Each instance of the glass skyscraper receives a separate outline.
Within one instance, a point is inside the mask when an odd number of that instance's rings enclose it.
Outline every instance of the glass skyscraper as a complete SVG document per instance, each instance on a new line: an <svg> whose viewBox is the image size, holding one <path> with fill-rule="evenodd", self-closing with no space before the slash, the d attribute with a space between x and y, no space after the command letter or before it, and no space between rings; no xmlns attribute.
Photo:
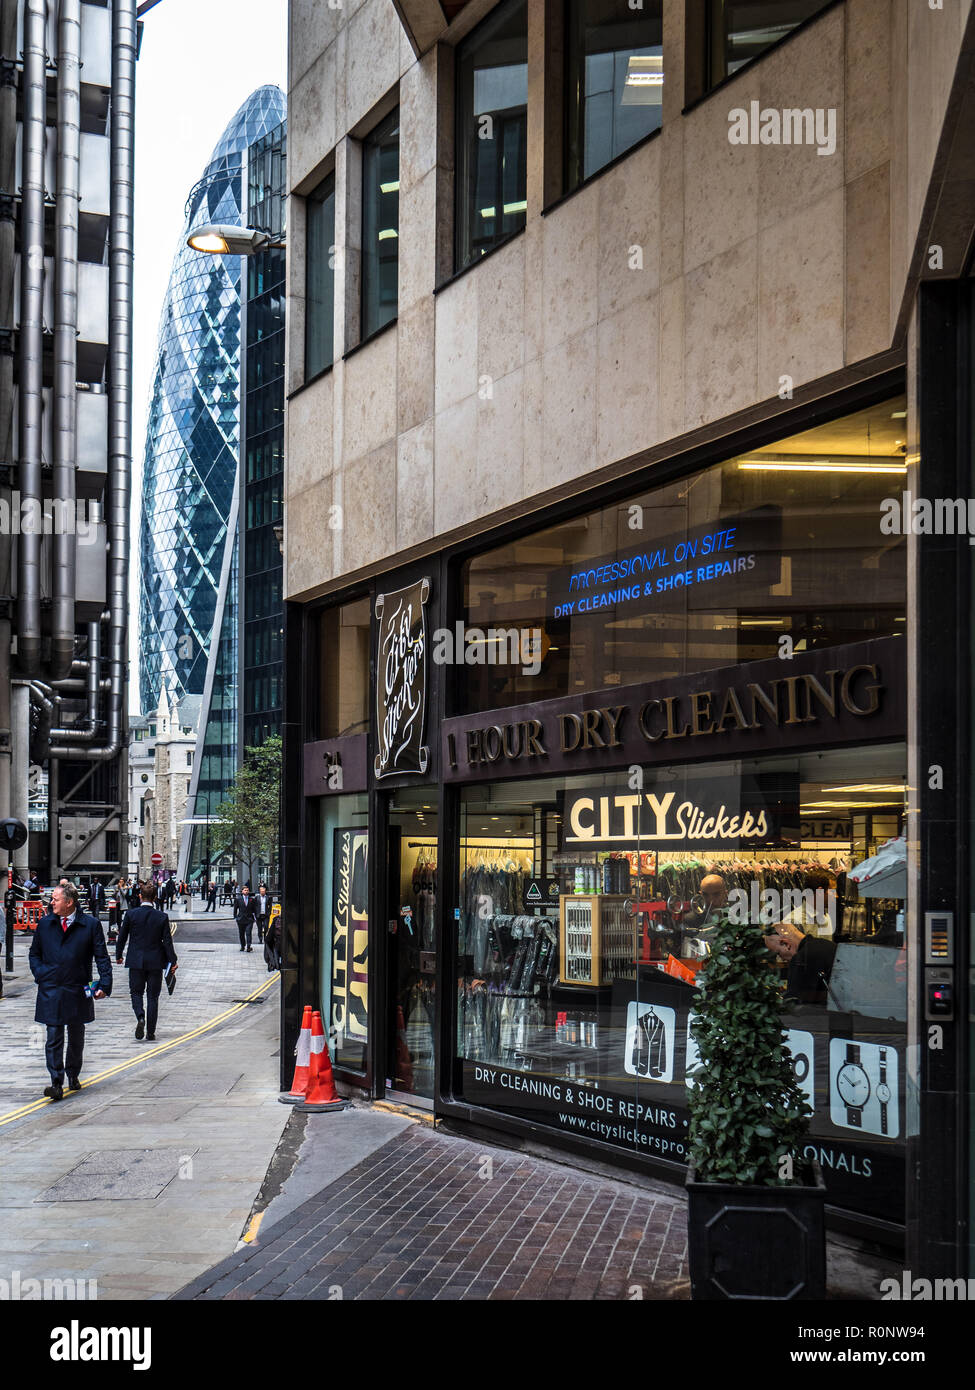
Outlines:
<svg viewBox="0 0 975 1390"><path fill-rule="evenodd" d="M262 86L247 99L230 121L187 200L185 221L162 312L146 439L141 530L140 691L143 713L151 713L158 704L161 682L180 700L184 694L201 694L219 681L219 710L205 712L201 736L204 748L219 743L223 786L235 772L238 671L235 490L239 452L241 315L241 263L239 257L202 255L184 245L190 229L204 223L243 225L242 152L284 121L285 97L276 86ZM220 670L207 679L213 641ZM220 730L209 728L210 713L218 719Z"/></svg>

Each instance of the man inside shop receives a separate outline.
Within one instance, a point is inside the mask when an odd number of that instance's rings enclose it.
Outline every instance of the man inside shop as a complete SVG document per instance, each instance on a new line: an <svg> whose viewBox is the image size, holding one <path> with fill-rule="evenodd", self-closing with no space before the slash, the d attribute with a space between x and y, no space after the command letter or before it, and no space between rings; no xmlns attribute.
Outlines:
<svg viewBox="0 0 975 1390"><path fill-rule="evenodd" d="M829 873L825 868L814 865L806 869L803 876L803 900L796 908L785 914L784 921L798 927L802 933L819 938L833 939L835 933L835 923L831 915L835 910L835 897L831 900L829 895L832 884Z"/></svg>
<svg viewBox="0 0 975 1390"><path fill-rule="evenodd" d="M784 921L774 925L765 936L766 947L787 966L785 998L805 1003L826 1004L828 999L828 982L832 971L836 950L834 942L826 937L819 937L803 931L793 922Z"/></svg>
<svg viewBox="0 0 975 1390"><path fill-rule="evenodd" d="M717 873L709 873L701 881L699 892L704 899L709 912L718 910L728 905L728 887L723 877Z"/></svg>

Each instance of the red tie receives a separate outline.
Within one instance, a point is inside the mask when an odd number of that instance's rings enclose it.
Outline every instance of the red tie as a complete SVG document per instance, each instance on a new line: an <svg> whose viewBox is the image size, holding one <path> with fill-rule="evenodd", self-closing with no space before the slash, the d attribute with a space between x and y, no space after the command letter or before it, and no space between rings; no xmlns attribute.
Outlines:
<svg viewBox="0 0 975 1390"><path fill-rule="evenodd" d="M62 928L63 932L66 932L68 928L68 917L62 917L61 920Z"/></svg>

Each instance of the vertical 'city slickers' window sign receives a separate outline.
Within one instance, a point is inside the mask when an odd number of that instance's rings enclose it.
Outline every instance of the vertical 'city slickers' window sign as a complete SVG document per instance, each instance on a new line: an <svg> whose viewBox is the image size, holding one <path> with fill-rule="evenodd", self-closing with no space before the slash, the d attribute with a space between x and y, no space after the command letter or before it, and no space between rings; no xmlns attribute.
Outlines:
<svg viewBox="0 0 975 1390"><path fill-rule="evenodd" d="M426 606L432 588L428 577L394 593L376 595L375 613L378 624L377 663L377 752L374 765L376 778L407 773L426 773L430 751L423 743L427 685L427 659Z"/></svg>
<svg viewBox="0 0 975 1390"><path fill-rule="evenodd" d="M334 1036L336 1064L343 1069L362 1070L368 1034L368 831L360 827L335 829L334 834L332 899L332 962L330 1030Z"/></svg>

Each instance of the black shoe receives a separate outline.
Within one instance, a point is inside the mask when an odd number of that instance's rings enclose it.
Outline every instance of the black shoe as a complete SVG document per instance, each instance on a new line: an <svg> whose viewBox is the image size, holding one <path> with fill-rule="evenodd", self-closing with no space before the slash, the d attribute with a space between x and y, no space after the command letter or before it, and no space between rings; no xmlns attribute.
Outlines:
<svg viewBox="0 0 975 1390"><path fill-rule="evenodd" d="M155 1041L156 1034L150 1032L147 1036L147 1041Z"/></svg>
<svg viewBox="0 0 975 1390"><path fill-rule="evenodd" d="M246 949L247 953L251 953L252 951L252 947L248 946Z"/></svg>
<svg viewBox="0 0 975 1390"><path fill-rule="evenodd" d="M79 1078L76 1076L74 1077L68 1077L68 1088L72 1091L79 1091L83 1088Z"/></svg>
<svg viewBox="0 0 975 1390"><path fill-rule="evenodd" d="M242 954L245 950L245 946L241 946L240 951Z"/></svg>
<svg viewBox="0 0 975 1390"><path fill-rule="evenodd" d="M63 1088L61 1084L53 1083L50 1087L45 1088L44 1095L49 1098L54 1102L60 1102L63 1098Z"/></svg>
<svg viewBox="0 0 975 1390"><path fill-rule="evenodd" d="M140 1018L137 1023L135 1031L135 1036L136 1040L142 1040L145 1034L145 1027L144 1020Z"/></svg>

